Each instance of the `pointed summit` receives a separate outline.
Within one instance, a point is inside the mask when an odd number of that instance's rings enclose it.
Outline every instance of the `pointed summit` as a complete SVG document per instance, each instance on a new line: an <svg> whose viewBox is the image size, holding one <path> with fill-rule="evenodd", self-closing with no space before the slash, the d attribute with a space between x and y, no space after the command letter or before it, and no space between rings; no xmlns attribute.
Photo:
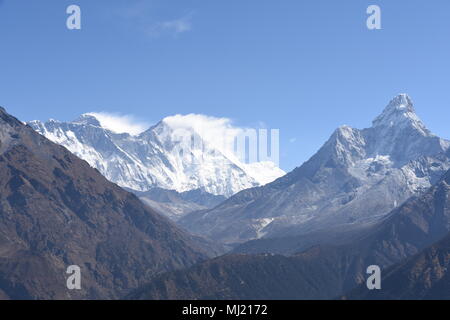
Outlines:
<svg viewBox="0 0 450 320"><path fill-rule="evenodd" d="M405 108L410 112L414 112L413 103L412 99L407 94L403 93L402 93L393 98L390 102L387 108L393 108L399 110L404 110Z"/></svg>
<svg viewBox="0 0 450 320"><path fill-rule="evenodd" d="M86 114L83 114L72 122L73 123L89 125L98 126L96 127L101 127L101 123L100 122L94 115L88 113L84 113Z"/></svg>
<svg viewBox="0 0 450 320"><path fill-rule="evenodd" d="M433 155L447 150L449 142L436 136L430 132L416 114L413 105L411 98L405 94L400 94L393 99L384 110L373 122L373 126L365 130L366 134L366 140L369 144L368 154L373 156L382 155L388 155L398 165L403 165L411 160L416 159L421 156L429 155Z"/></svg>
<svg viewBox="0 0 450 320"><path fill-rule="evenodd" d="M4 108L0 106L0 125L4 124L1 122L3 122L12 126L13 127L21 126L24 124L16 118L7 113L7 112Z"/></svg>
<svg viewBox="0 0 450 320"><path fill-rule="evenodd" d="M425 131L426 129L421 121L416 114L414 108L412 99L406 94L400 94L390 101L390 102L384 110L373 122L373 127L385 126L386 127L391 127L407 123L411 124L417 128Z"/></svg>

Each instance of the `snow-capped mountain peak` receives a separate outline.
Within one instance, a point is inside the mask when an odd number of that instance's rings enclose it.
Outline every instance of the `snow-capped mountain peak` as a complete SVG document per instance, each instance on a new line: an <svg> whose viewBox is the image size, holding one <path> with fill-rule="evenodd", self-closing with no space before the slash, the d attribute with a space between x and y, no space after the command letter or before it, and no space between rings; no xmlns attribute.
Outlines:
<svg viewBox="0 0 450 320"><path fill-rule="evenodd" d="M430 133L417 115L414 108L412 99L406 94L400 94L390 101L390 102L384 110L373 122L373 127L385 127L406 126L410 126L420 131L424 135L429 135Z"/></svg>
<svg viewBox="0 0 450 320"><path fill-rule="evenodd" d="M407 94L400 94L390 101L390 102L384 110L373 122L373 127L364 130L366 141L369 147L367 154L372 157L379 155L389 156L393 161L399 165L403 165L409 161L425 154L429 155L445 151L448 147L448 141L441 139L430 132L417 115L414 108L412 100Z"/></svg>
<svg viewBox="0 0 450 320"><path fill-rule="evenodd" d="M90 125L98 127L102 127L100 121L93 115L86 113L87 114L83 114L71 123L78 124Z"/></svg>
<svg viewBox="0 0 450 320"><path fill-rule="evenodd" d="M375 222L410 197L419 194L431 186L445 172L450 168L449 141L435 136L428 131L414 112L412 101L407 95L399 95L392 100L370 128L360 129L344 126L337 129L323 146L305 163L283 177L261 188L245 190L212 209L187 215L178 221L188 230L222 241L231 243L242 242L261 237L270 237L277 238L289 235L333 231L344 226L349 229Z"/></svg>
<svg viewBox="0 0 450 320"><path fill-rule="evenodd" d="M225 145L229 138L229 134L240 130L233 127L228 119L217 118L200 115L179 115L166 118L144 131L141 126L134 126L132 122L123 123L118 118L107 114L95 113L88 113L71 122L48 122L32 121L28 123L34 129L51 140L62 145L100 171L105 177L121 186L140 191L145 191L157 187L182 192L199 189L215 195L230 196L244 189L266 184L286 173L270 162L247 164L240 161L229 152Z"/></svg>

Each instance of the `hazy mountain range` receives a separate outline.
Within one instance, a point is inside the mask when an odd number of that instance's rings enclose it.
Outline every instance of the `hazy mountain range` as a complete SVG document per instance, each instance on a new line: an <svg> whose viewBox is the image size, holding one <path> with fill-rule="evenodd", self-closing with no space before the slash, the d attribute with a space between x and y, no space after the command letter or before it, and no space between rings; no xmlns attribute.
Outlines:
<svg viewBox="0 0 450 320"><path fill-rule="evenodd" d="M184 214L200 210L204 210L212 208L224 201L227 197L220 195L214 195L201 189L198 189L182 192L155 187L145 192L141 192L129 189L130 191L137 195L143 202L159 212L170 218L174 221L178 221Z"/></svg>

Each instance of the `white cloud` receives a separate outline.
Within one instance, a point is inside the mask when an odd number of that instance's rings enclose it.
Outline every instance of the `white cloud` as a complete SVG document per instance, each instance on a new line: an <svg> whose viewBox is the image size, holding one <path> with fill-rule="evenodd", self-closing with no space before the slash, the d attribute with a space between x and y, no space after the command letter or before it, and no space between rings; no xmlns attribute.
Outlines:
<svg viewBox="0 0 450 320"><path fill-rule="evenodd" d="M221 118L199 114L189 114L185 115L177 114L178 115L169 116L163 119L163 122L173 128L180 128L193 129L199 132L203 130L214 131L219 131L221 132L232 129L235 130L241 130L232 124L232 120L228 118Z"/></svg>
<svg viewBox="0 0 450 320"><path fill-rule="evenodd" d="M189 135L190 132L194 132L200 136L204 141L227 156L228 158L237 160L234 150L234 146L235 138L246 129L234 126L231 119L214 117L201 114L192 114L182 115L178 114L163 119L163 122L173 129L176 135Z"/></svg>
<svg viewBox="0 0 450 320"><path fill-rule="evenodd" d="M257 138L258 134L258 128L252 128L238 127L234 125L231 119L208 116L200 114L192 114L182 115L178 114L176 115L167 117L162 120L171 130L170 136L172 140L182 139L191 144L192 133L195 133L209 145L223 153L229 159L240 165L247 162L254 163L260 161L266 162L270 161L275 162L278 166L278 161L255 159L246 159L247 152L241 148L235 151L235 139L240 139L254 137L248 148L252 148L252 152L258 159L258 143ZM254 166L249 169L253 169L257 171L262 167ZM272 141L272 143L278 144L278 141Z"/></svg>
<svg viewBox="0 0 450 320"><path fill-rule="evenodd" d="M252 128L238 127L234 125L231 119L209 116L201 114L190 114L184 115L179 114L166 117L162 121L169 129L158 133L163 140L167 138L170 141L189 141L188 144L191 145L191 139L197 136L201 139L199 143L205 143L213 149L218 150L230 160L239 165L243 165L246 161L245 150L235 150L235 138L239 138L252 136L256 138L258 134L257 128ZM86 114L93 116L99 121L102 127L117 133L128 133L132 135L137 135L148 129L150 125L146 122L138 119L131 115L126 115L104 112L91 112ZM252 148L257 148L257 141L253 140ZM257 162L256 158L251 161L252 163ZM256 171L259 167L253 167ZM257 152L257 149L251 149Z"/></svg>
<svg viewBox="0 0 450 320"><path fill-rule="evenodd" d="M188 14L178 19L159 22L154 23L149 26L148 30L148 34L153 37L157 37L166 34L174 35L175 36L182 33L190 31L192 28L192 24L191 20L192 14Z"/></svg>
<svg viewBox="0 0 450 320"><path fill-rule="evenodd" d="M199 114L192 114L182 115L179 114L167 117L163 119L163 122L173 129L174 129L182 133L182 129L188 132L195 132L207 142L225 154L230 157L234 157L234 141L235 137L242 133L245 129L234 126L231 119L227 118L220 118Z"/></svg>
<svg viewBox="0 0 450 320"><path fill-rule="evenodd" d="M150 125L146 121L142 121L138 119L132 115L123 115L118 113L98 112L91 112L86 114L88 115L94 116L100 123L102 127L110 130L117 133L128 133L132 135L137 135L148 129Z"/></svg>
<svg viewBox="0 0 450 320"><path fill-rule="evenodd" d="M297 140L298 139L294 137L294 138L289 139L290 144L291 143L295 143Z"/></svg>

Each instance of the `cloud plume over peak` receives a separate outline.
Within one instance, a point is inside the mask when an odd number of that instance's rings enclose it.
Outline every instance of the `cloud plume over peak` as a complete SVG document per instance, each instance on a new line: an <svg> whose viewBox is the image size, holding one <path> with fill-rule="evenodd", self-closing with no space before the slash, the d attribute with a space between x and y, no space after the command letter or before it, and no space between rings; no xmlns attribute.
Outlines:
<svg viewBox="0 0 450 320"><path fill-rule="evenodd" d="M124 115L119 113L99 112L92 112L85 114L95 117L100 123L103 128L110 130L117 133L128 133L132 135L137 135L149 128L149 123L138 119L132 115Z"/></svg>

